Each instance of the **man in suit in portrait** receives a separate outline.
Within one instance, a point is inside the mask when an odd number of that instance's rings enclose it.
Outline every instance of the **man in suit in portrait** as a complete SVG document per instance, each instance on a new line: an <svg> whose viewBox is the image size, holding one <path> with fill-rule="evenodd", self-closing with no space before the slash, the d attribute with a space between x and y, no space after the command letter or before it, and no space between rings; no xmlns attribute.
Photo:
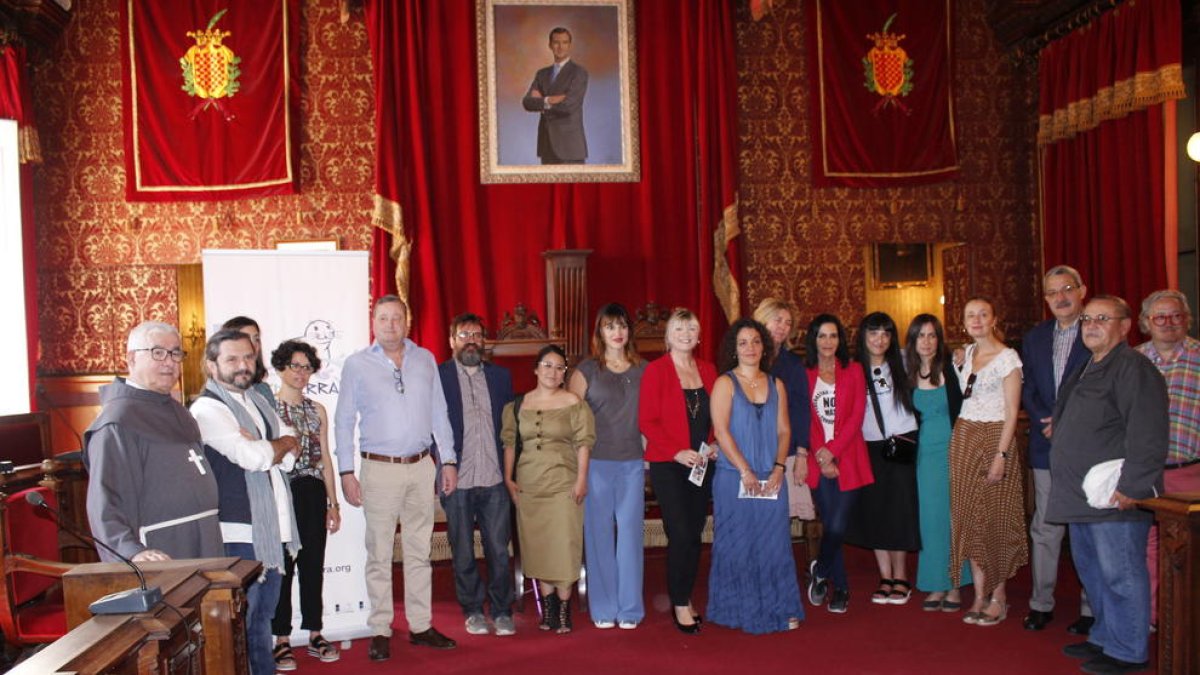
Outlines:
<svg viewBox="0 0 1200 675"><path fill-rule="evenodd" d="M458 487L453 493L441 495L453 561L456 595L465 616L465 629L469 634L507 636L516 633L511 608L514 593L512 571L508 547L510 541L511 501L503 477L503 445L499 439L502 409L514 398L511 376L507 369L484 361L484 338L483 321L477 314L465 313L453 318L449 328L453 357L438 366L458 462ZM484 615L485 588L474 553L474 528L479 527L482 548L487 565L486 598L490 604L491 627Z"/></svg>
<svg viewBox="0 0 1200 675"><path fill-rule="evenodd" d="M1083 310L1083 301L1087 291L1077 270L1066 265L1059 265L1050 269L1043 277L1044 298L1054 317L1038 324L1023 338L1022 349L1023 376L1022 401L1030 420L1029 457L1035 484L1035 512L1030 527L1032 547L1032 591L1029 613L1023 622L1027 630L1041 630L1052 620L1061 545L1066 529L1063 525L1045 522L1045 514L1051 487L1050 457L1053 412L1060 386L1070 374L1088 360L1089 353L1083 343L1078 320ZM1081 593L1081 617L1068 627L1069 632L1086 635L1093 621L1086 593Z"/></svg>
<svg viewBox="0 0 1200 675"><path fill-rule="evenodd" d="M587 145L583 122L583 104L588 84L588 73L583 67L571 60L572 35L567 28L557 27L549 33L549 46L554 58L553 64L537 71L534 80L523 99L523 106L526 111L539 113L537 152L543 164L583 164L587 157Z"/></svg>

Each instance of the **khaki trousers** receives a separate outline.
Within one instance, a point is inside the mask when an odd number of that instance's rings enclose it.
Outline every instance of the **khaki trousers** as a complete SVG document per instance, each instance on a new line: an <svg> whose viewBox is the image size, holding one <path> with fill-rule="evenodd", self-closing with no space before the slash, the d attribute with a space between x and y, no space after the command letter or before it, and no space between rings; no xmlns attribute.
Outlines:
<svg viewBox="0 0 1200 675"><path fill-rule="evenodd" d="M392 569L395 528L398 520L401 525L401 540L403 552L404 610L410 632L419 633L431 628L431 573L430 556L435 507L434 485L436 468L432 458L427 457L413 464L394 464L363 459L360 474L366 533L365 538L367 551L366 584L372 607L368 622L373 635L391 636L393 618Z"/></svg>

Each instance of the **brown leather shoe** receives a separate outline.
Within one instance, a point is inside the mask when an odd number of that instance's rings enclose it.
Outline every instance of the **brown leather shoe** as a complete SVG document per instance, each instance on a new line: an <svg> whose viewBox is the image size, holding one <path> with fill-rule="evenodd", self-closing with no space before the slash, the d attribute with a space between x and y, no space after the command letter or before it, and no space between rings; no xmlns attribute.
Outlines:
<svg viewBox="0 0 1200 675"><path fill-rule="evenodd" d="M390 658L390 636L377 635L372 637L369 649L368 656L371 661L382 661Z"/></svg>
<svg viewBox="0 0 1200 675"><path fill-rule="evenodd" d="M443 635L431 626L429 629L420 633L414 633L410 632L410 643L414 645L430 647L436 649L445 650L454 649L457 643Z"/></svg>

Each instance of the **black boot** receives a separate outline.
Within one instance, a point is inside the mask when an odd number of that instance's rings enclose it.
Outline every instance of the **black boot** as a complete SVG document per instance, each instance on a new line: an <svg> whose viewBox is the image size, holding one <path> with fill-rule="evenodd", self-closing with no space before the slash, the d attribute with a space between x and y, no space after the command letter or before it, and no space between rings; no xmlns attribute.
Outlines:
<svg viewBox="0 0 1200 675"><path fill-rule="evenodd" d="M557 633L562 634L570 633L572 629L571 604L571 598L559 601L559 605ZM557 595L553 596L557 599Z"/></svg>
<svg viewBox="0 0 1200 675"><path fill-rule="evenodd" d="M561 602L556 593L552 592L541 598L541 620L538 626L540 630L546 631L559 629L560 621Z"/></svg>

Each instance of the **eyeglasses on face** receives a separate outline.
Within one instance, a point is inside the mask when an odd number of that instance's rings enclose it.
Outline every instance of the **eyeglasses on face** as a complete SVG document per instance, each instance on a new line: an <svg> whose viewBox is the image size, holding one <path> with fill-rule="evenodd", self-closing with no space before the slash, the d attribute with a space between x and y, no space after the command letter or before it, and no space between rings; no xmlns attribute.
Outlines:
<svg viewBox="0 0 1200 675"><path fill-rule="evenodd" d="M1105 325L1111 321L1119 321L1128 318L1123 316L1112 316L1104 314L1090 315L1085 314L1080 316L1079 321L1083 325L1094 323Z"/></svg>
<svg viewBox="0 0 1200 675"><path fill-rule="evenodd" d="M1046 289L1043 296L1048 299L1051 299L1061 295L1065 295L1078 289L1078 286L1068 284L1056 289Z"/></svg>
<svg viewBox="0 0 1200 675"><path fill-rule="evenodd" d="M963 392L962 399L968 399L972 396L974 384L976 383L977 377L977 373L972 373L967 380L967 385Z"/></svg>
<svg viewBox="0 0 1200 675"><path fill-rule="evenodd" d="M556 371L562 373L566 371L568 367L563 364L557 364L550 362L542 361L538 363L539 367L555 370Z"/></svg>
<svg viewBox="0 0 1200 675"><path fill-rule="evenodd" d="M393 368L393 375L395 388L397 392L403 395L405 392L405 387L401 371L397 368Z"/></svg>
<svg viewBox="0 0 1200 675"><path fill-rule="evenodd" d="M292 370L294 372L299 372L310 373L314 371L313 367L309 364L294 362L290 362L292 363L287 364L288 369Z"/></svg>
<svg viewBox="0 0 1200 675"><path fill-rule="evenodd" d="M188 353L178 348L170 350L160 347L133 349L132 352L149 352L153 360L160 362L166 360L168 356L176 363L181 363Z"/></svg>
<svg viewBox="0 0 1200 675"><path fill-rule="evenodd" d="M1168 325L1183 325L1186 321L1189 315L1179 312L1165 314L1157 314L1149 318L1153 324L1160 327Z"/></svg>
<svg viewBox="0 0 1200 675"><path fill-rule="evenodd" d="M484 335L483 331L464 331L456 332L456 337L461 340L472 340L477 341L483 339Z"/></svg>

